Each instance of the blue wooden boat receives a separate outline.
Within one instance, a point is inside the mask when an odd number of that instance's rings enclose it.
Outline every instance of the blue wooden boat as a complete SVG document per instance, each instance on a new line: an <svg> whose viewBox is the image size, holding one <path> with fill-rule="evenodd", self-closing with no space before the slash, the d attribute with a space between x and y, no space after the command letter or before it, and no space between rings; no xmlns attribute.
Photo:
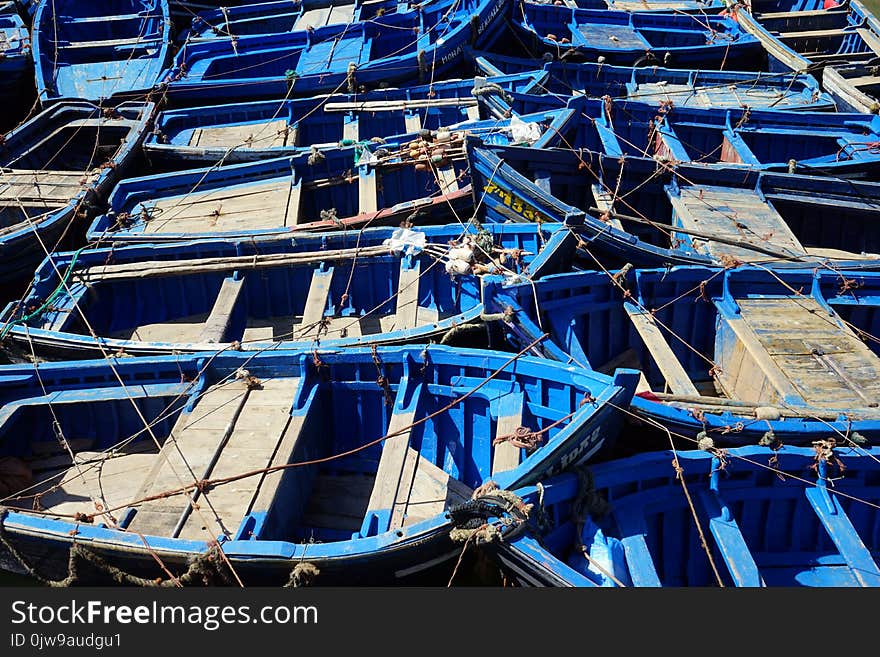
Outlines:
<svg viewBox="0 0 880 657"><path fill-rule="evenodd" d="M426 130L435 130L468 121L491 118L490 112L501 118L508 107L503 99L505 91L525 91L546 74L540 71L469 80L444 81L428 85L377 90L363 94L333 94L303 98L185 108L160 112L156 119L154 130L145 141L144 149L152 163L167 166L242 162L294 154L347 141L364 141ZM501 106L491 107L478 99L497 93Z"/></svg>
<svg viewBox="0 0 880 657"><path fill-rule="evenodd" d="M100 357L104 353L148 355L202 351L214 348L260 351L271 348L341 347L409 342L446 341L482 327L482 306L479 280L483 274L496 272L515 282L570 270L576 240L559 224L545 229L536 224L491 225L484 228L469 224L416 229L380 228L269 240L207 241L53 253L40 266L26 299L9 304L1 316L0 337L8 355L17 362L36 356L49 359ZM162 303L144 304L143 299L161 299Z"/></svg>
<svg viewBox="0 0 880 657"><path fill-rule="evenodd" d="M178 40L191 43L206 39L233 38L260 35L268 35L320 28L330 25L345 25L372 20L395 12L411 10L409 5L392 0L355 0L344 2L329 0L277 0L269 2L250 3L232 7L222 6L216 9L201 12L192 19L191 28L182 34Z"/></svg>
<svg viewBox="0 0 880 657"><path fill-rule="evenodd" d="M678 68L694 68L724 70L757 70L762 69L764 54L758 39L742 30L736 22L727 17L668 13L632 13L625 11L574 9L566 6L542 5L516 0L513 4L513 26L538 52L549 52L557 56L567 52L566 57L622 66L647 66L654 65Z"/></svg>
<svg viewBox="0 0 880 657"><path fill-rule="evenodd" d="M465 45L488 48L495 40L502 29L506 0L437 0L407 12L389 14L369 21L348 25L330 25L312 30L302 30L267 36L261 35L231 39L218 39L186 44L177 55L174 66L162 79L166 86L163 91L171 103L191 105L311 95L322 92L356 92L383 85L410 82L426 83L440 79L457 64Z"/></svg>
<svg viewBox="0 0 880 657"><path fill-rule="evenodd" d="M663 267L679 264L725 265L734 262L761 262L777 267L829 266L855 269L877 269L880 264L880 246L874 227L880 219L880 184L825 177L784 174L728 168L717 169L681 164L671 167L649 158L627 157L622 159L583 151L546 149L536 153L516 147L485 146L475 139L469 141L468 148L474 194L483 222L536 221L577 222L575 228L587 251L611 268L629 263L639 267Z"/></svg>
<svg viewBox="0 0 880 657"><path fill-rule="evenodd" d="M880 57L880 22L857 0L847 0L826 8L825 0L750 0L750 11L740 10L737 14L737 20L744 29L761 41L768 53L771 70L810 70L821 76L823 86L838 102L841 108L850 111L876 113L880 107L880 78L875 71Z"/></svg>
<svg viewBox="0 0 880 657"><path fill-rule="evenodd" d="M88 232L89 240L125 243L287 234L296 231L322 231L373 226L397 226L404 220L418 225L443 223L470 217L472 200L463 142L466 132L482 132L491 142L510 143L514 138L510 119L496 119L468 124L467 130L417 134L384 143L360 142L352 146L334 147L295 156L129 179L119 184L111 196L109 212L96 218ZM537 149L552 143L573 114L570 109L525 114L517 120L541 133L531 145Z"/></svg>
<svg viewBox="0 0 880 657"><path fill-rule="evenodd" d="M731 269L694 267L642 270L627 268L614 280L609 272L583 272L548 276L530 285L493 285L491 278L484 278L484 301L486 313L504 312L513 317L505 326L505 336L516 344L527 344L546 331L552 336L534 351L551 358L601 370L611 365L637 367L644 375L631 409L649 427L689 437L707 437L724 444L802 444L832 436L850 446L880 439L880 412L876 407L880 386L878 306L880 273L838 271L831 268L788 270L749 266Z"/></svg>
<svg viewBox="0 0 880 657"><path fill-rule="evenodd" d="M222 6L230 8L248 4L254 4L253 0L169 0L170 13L178 30L185 30L191 25L194 18L200 13L216 10Z"/></svg>
<svg viewBox="0 0 880 657"><path fill-rule="evenodd" d="M95 102L104 102L111 98L140 98L153 87L168 62L171 22L167 0L106 0L96 3L79 0L54 0L41 3L34 16L34 39L33 48L38 96L43 104L60 99L83 99Z"/></svg>
<svg viewBox="0 0 880 657"><path fill-rule="evenodd" d="M39 0L12 0L4 4L13 6L23 16L33 17L39 4Z"/></svg>
<svg viewBox="0 0 880 657"><path fill-rule="evenodd" d="M570 98L546 95L530 97L532 111L564 104L578 114L577 120L568 122L558 141L559 147L599 152L614 157L630 156L649 157L672 164L681 162L714 167L722 166L819 175L829 175L875 179L880 168L880 117L856 113L780 112L748 109L726 110L654 105L620 99L594 100L581 96ZM511 94L515 103L518 94Z"/></svg>
<svg viewBox="0 0 880 657"><path fill-rule="evenodd" d="M637 13L660 12L706 12L715 13L726 6L723 1L715 0L656 0L561 0L560 4L573 8L597 10L616 10ZM557 5L556 0L528 0L529 4L542 5Z"/></svg>
<svg viewBox="0 0 880 657"><path fill-rule="evenodd" d="M812 75L792 72L711 71L654 67L637 68L594 63L579 63L556 60L542 61L544 76L523 92L538 94L581 95L597 98L608 96L659 105L664 103L676 106L703 108L734 108L771 109L777 111L832 111L836 109L834 98L820 90L818 81ZM534 60L477 51L470 51L475 67L480 74L494 76L533 72L537 64Z"/></svg>
<svg viewBox="0 0 880 657"><path fill-rule="evenodd" d="M17 14L24 20L26 25L30 26L31 18L36 10L39 0L4 0L0 2L0 14Z"/></svg>
<svg viewBox="0 0 880 657"><path fill-rule="evenodd" d="M137 154L152 117L153 105L149 103L124 103L108 113L93 104L82 102L63 102L49 108L5 135L0 155L0 280L7 281L30 277L34 268L71 228L73 224L93 214L96 204L105 199L115 183L127 172Z"/></svg>
<svg viewBox="0 0 880 657"><path fill-rule="evenodd" d="M6 546L0 559L5 569L33 570L52 580L67 576L69 551L92 553L126 572L151 579L168 577L156 560L177 576L188 569L188 560L202 555L201 565L230 563L235 572L214 569L222 581L275 585L312 575L315 584L391 582L457 555L462 548L450 540L451 521L444 511L464 500L491 478L502 486L523 486L551 475L567 464L595 457L612 445L622 423L619 409L629 402L633 373L622 370L614 379L539 359L476 350L423 346L333 351L271 351L256 355L221 352L151 358L134 358L4 367L0 369L2 453L4 459L2 528ZM530 450L509 439L527 434ZM57 441L63 436L76 461Z"/></svg>
<svg viewBox="0 0 880 657"><path fill-rule="evenodd" d="M13 7L12 13L0 13L0 93L6 101L0 115L6 124L16 113L10 112L8 105L16 100L20 94L23 81L29 75L33 65L31 55L30 35L26 26Z"/></svg>
<svg viewBox="0 0 880 657"><path fill-rule="evenodd" d="M500 529L512 537L497 544L499 561L515 582L528 586L626 586L855 587L880 587L880 540L877 533L880 465L875 448L856 450L824 444L815 449L784 446L776 450L764 447L744 447L727 450L651 452L591 466L586 477L567 473L544 482L540 489L533 486L517 490L524 504L534 504L530 520L523 529L518 522ZM706 548L701 544L697 523L706 539ZM686 487L694 505L692 511L682 485Z"/></svg>

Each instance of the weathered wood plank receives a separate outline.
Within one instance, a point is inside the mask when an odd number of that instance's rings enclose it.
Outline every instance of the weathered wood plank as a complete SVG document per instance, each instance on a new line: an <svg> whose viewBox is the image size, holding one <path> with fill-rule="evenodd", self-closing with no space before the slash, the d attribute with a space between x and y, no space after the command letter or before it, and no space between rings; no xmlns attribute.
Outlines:
<svg viewBox="0 0 880 657"><path fill-rule="evenodd" d="M251 390L239 415L209 474L210 478L219 479L269 467L279 444L296 440L299 433L294 426L294 435L287 429L291 421L290 410L300 382L299 378L264 379L257 388ZM223 532L232 536L238 527L258 489L263 496L275 495L278 479L261 480L257 475L215 487L203 494L198 501L205 510L210 505L210 513L198 514L190 513L179 533L179 537L197 539L204 536L206 531L220 534L215 520L213 526L206 526L204 522L214 520L214 512L219 516Z"/></svg>
<svg viewBox="0 0 880 657"><path fill-rule="evenodd" d="M398 285L397 301L395 319L395 329L400 330L414 328L418 325L419 293L421 268L419 259L415 259L410 263L406 257L401 260Z"/></svg>
<svg viewBox="0 0 880 657"><path fill-rule="evenodd" d="M378 211L377 175L375 169L365 166L360 169L358 176L359 190L359 213L374 213Z"/></svg>
<svg viewBox="0 0 880 657"><path fill-rule="evenodd" d="M672 189L667 192L676 219L683 228L718 237L785 253L794 257L805 255L805 249L780 214L753 189L682 185L676 194ZM697 249L715 257L727 254L746 262L767 259L766 255L755 251L701 238L691 238Z"/></svg>
<svg viewBox="0 0 880 657"><path fill-rule="evenodd" d="M597 183L591 186L593 197L597 208L605 214L606 212L609 224L620 230L625 230L620 220L614 216L614 196L611 191L607 189L602 185Z"/></svg>
<svg viewBox="0 0 880 657"><path fill-rule="evenodd" d="M522 390L505 394L498 402L495 437L512 435L522 425L525 400ZM499 444L494 447L492 470L493 475L516 468L520 462L520 448L507 441Z"/></svg>
<svg viewBox="0 0 880 657"><path fill-rule="evenodd" d="M288 127L286 118L276 120L240 125L208 127L194 129L189 145L193 147L208 148L271 148L285 146L287 141Z"/></svg>
<svg viewBox="0 0 880 657"><path fill-rule="evenodd" d="M378 534L392 528L402 526L413 485L418 458L418 453L410 448L411 432L409 428L415 419L422 390L422 384L417 382L412 390L412 394L408 400L406 396L410 391L403 386L399 390L387 431L390 436L384 442L374 484L367 507L367 514L388 512L387 520L383 515L382 523L378 528Z"/></svg>
<svg viewBox="0 0 880 657"><path fill-rule="evenodd" d="M143 229L145 233L222 231L243 228L255 229L276 227L282 224L282 209L287 207L291 184L289 176L266 182L243 186L226 187L207 191L160 199L144 203L152 218L145 222Z"/></svg>
<svg viewBox="0 0 880 657"><path fill-rule="evenodd" d="M200 334L199 341L213 343L222 342L228 329L232 314L244 287L244 278L236 279L227 276L223 281L216 300Z"/></svg>
<svg viewBox="0 0 880 657"><path fill-rule="evenodd" d="M625 304L626 312L664 377L671 391L677 394L690 395L695 395L699 394L695 386L677 358L650 313L638 309L630 304Z"/></svg>
<svg viewBox="0 0 880 657"><path fill-rule="evenodd" d="M148 451L136 443L128 452L112 456L102 452L82 451L76 452L75 457L78 466L72 468L69 456L63 456L66 472L61 480L51 479L44 484L49 489L40 497L40 503L50 516L80 513L93 513L97 511L91 500L97 500L104 509L119 507L133 500L138 491L144 470L149 470L154 464L157 455L155 451ZM112 519L98 514L95 521L112 524ZM37 472L41 462L31 464L32 469ZM55 474L53 469L49 474Z"/></svg>
<svg viewBox="0 0 880 657"><path fill-rule="evenodd" d="M326 270L316 269L313 274L303 314L302 321L298 328L297 337L301 338L311 333L316 333L326 310L333 274L333 267Z"/></svg>
<svg viewBox="0 0 880 657"><path fill-rule="evenodd" d="M872 30L868 28L857 28L856 32L861 36L866 45L876 54L880 55L880 37Z"/></svg>
<svg viewBox="0 0 880 657"><path fill-rule="evenodd" d="M283 226L296 226L299 222L301 207L302 185L301 179L295 179L290 186L288 199L286 207Z"/></svg>
<svg viewBox="0 0 880 657"><path fill-rule="evenodd" d="M293 462L296 448L307 419L307 413L298 413L291 416L290 420L285 429L278 447L267 468L276 467ZM248 511L268 511L275 504L280 504L284 501L276 499L276 494L281 484L285 474L285 470L275 470L265 474L258 482L257 489L252 502L249 506Z"/></svg>
<svg viewBox="0 0 880 657"><path fill-rule="evenodd" d="M792 398L819 408L841 408L866 407L880 398L880 359L837 317L810 297L785 297L737 299L740 310L739 319L724 318L779 396ZM736 392L742 393L739 384Z"/></svg>
<svg viewBox="0 0 880 657"><path fill-rule="evenodd" d="M451 477L446 472L423 457L418 456L415 476L405 519L403 525L408 526L433 517L443 512L451 506L469 500L472 494L472 489L463 483Z"/></svg>
<svg viewBox="0 0 880 657"><path fill-rule="evenodd" d="M191 412L180 415L171 433L165 441L152 469L144 479L135 500L176 489L202 478L214 458L226 432L239 414L249 393L238 381L212 387L202 395ZM133 531L151 535L171 537L183 513L190 508L192 497L191 493L170 496L141 504L128 528Z"/></svg>

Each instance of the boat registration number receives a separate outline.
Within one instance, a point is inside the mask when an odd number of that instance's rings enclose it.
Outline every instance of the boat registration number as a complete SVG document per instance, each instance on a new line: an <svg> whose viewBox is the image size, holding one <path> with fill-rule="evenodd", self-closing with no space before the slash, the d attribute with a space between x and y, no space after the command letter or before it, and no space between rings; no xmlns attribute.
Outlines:
<svg viewBox="0 0 880 657"><path fill-rule="evenodd" d="M495 196L499 200L514 213L522 217L527 221L532 222L548 222L552 220L549 217L516 195L507 190L498 187L495 183L489 182L484 187L484 194Z"/></svg>

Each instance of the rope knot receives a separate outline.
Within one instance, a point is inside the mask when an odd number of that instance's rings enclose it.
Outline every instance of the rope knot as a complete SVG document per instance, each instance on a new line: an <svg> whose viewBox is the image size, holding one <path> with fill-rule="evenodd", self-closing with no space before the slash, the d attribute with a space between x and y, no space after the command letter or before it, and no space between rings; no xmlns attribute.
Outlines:
<svg viewBox="0 0 880 657"><path fill-rule="evenodd" d="M310 153L307 159L307 163L309 166L313 166L326 160L326 156L313 144L310 148Z"/></svg>
<svg viewBox="0 0 880 657"><path fill-rule="evenodd" d="M249 390L260 388L262 383L260 379L254 376L247 370L241 367L234 371L234 378L237 380L242 381Z"/></svg>
<svg viewBox="0 0 880 657"><path fill-rule="evenodd" d="M772 430L766 431L758 441L758 446L768 447L777 451L782 445L781 441L778 440L775 434Z"/></svg>
<svg viewBox="0 0 880 657"><path fill-rule="evenodd" d="M453 541L466 544L473 540L479 545L511 538L523 528L531 513L534 505L524 503L520 497L510 491L500 489L494 481L489 480L473 491L471 500L451 507L448 513L454 528L450 531L450 537ZM497 518L496 522L489 523L490 518Z"/></svg>
<svg viewBox="0 0 880 657"><path fill-rule="evenodd" d="M529 451L536 449L543 441L543 437L541 433L524 426L520 426L515 429L513 433L495 437L492 443L494 447L505 442L509 442L516 447L525 449Z"/></svg>
<svg viewBox="0 0 880 657"><path fill-rule="evenodd" d="M705 431L700 431L697 436L697 446L699 450L706 451L712 451L715 447L713 439L707 435Z"/></svg>
<svg viewBox="0 0 880 657"><path fill-rule="evenodd" d="M309 562L300 562L291 571L288 582L284 586L284 588L297 588L311 586L320 573L320 568Z"/></svg>
<svg viewBox="0 0 880 657"><path fill-rule="evenodd" d="M331 221L336 224L341 224L341 222L338 218L336 208L331 208L326 210L322 210L319 212L319 216L322 221Z"/></svg>

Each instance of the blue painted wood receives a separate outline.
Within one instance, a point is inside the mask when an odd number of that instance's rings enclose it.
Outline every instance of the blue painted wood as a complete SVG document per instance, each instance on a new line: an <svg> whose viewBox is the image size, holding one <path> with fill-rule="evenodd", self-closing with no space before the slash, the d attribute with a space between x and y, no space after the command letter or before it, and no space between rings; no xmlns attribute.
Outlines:
<svg viewBox="0 0 880 657"><path fill-rule="evenodd" d="M790 71L774 72L734 71L726 69L722 71L666 68L657 66L638 68L603 63L560 61L548 52L541 61L480 51L469 51L468 56L474 60L475 70L484 75L512 74L533 71L539 65L546 76L534 84L527 93L546 93L566 96L582 94L596 98L608 95L614 98L631 98L636 94L641 101L655 105L670 100L677 106L741 108L745 106L783 111L833 111L836 107L834 99L820 89L819 81L812 75Z"/></svg>
<svg viewBox="0 0 880 657"><path fill-rule="evenodd" d="M765 242L766 251L754 252L753 258L773 260L774 266L787 268L833 260L845 268L876 269L879 261L869 254L880 254L880 245L871 228L880 216L880 184L815 176L779 174L726 166L704 166L685 163L662 165L649 158L628 156L623 160L593 152L555 149L532 152L522 148L485 146L475 139L468 141L469 161L483 221L523 221L523 215L511 210L511 198L545 221L561 221L580 216L579 234L606 266L619 266L627 262L637 266L664 266L668 264L720 264L715 255L694 247L693 236L675 233L669 228L678 221L672 202L680 193L681 186L693 189L727 187L733 193L749 193L769 211L777 213L806 248L834 249L838 252L795 254ZM619 198L610 215L597 203L596 190L612 198L615 190ZM712 229L702 231L702 237L711 237ZM750 207L743 217L755 213ZM760 248L761 241L749 240ZM619 225L608 219L619 218Z"/></svg>
<svg viewBox="0 0 880 657"><path fill-rule="evenodd" d="M265 36L240 37L233 47L231 39L216 39L189 44L180 51L171 70L163 77L169 102L195 104L200 101L225 102L308 95L320 92L346 91L351 93L385 84L439 79L456 64L465 45L490 46L498 38L507 4L505 0L443 0L426 6L350 25L328 25L309 32L301 30Z"/></svg>
<svg viewBox="0 0 880 657"><path fill-rule="evenodd" d="M760 572L752 557L749 548L735 519L731 516L729 508L720 503L716 493L712 491L700 491L697 499L702 506L709 519L709 529L712 535L731 577L737 586L756 587L764 585Z"/></svg>
<svg viewBox="0 0 880 657"><path fill-rule="evenodd" d="M880 569L871 553L862 540L850 521L836 496L830 494L823 480L814 488L807 488L804 492L812 507L822 522L855 578L861 586L880 586Z"/></svg>
<svg viewBox="0 0 880 657"><path fill-rule="evenodd" d="M685 14L582 9L546 4L538 4L517 0L513 5L513 24L515 29L539 51L556 54L569 51L586 61L596 61L602 56L606 64L626 66L662 65L667 67L748 70L757 69L762 56L760 42L753 36L743 31L735 21L726 17L702 15L699 20Z"/></svg>
<svg viewBox="0 0 880 657"><path fill-rule="evenodd" d="M791 288L805 290L804 299L828 311L830 327L843 321L872 336L879 329L880 273L848 271L847 276L858 282L859 289L840 291L838 274L820 270L774 270L745 266L730 270L694 267L630 270L622 280L630 296L649 309L659 309L654 315L672 352L693 382L710 387L712 383L706 365L720 358L728 318L736 316L736 299L789 298ZM663 391L665 380L643 342L625 316L623 294L605 272L582 272L548 276L532 284L504 285L488 276L483 282L483 297L486 313L509 309L513 318L506 326L504 339L514 344L526 344L546 331L551 335L538 350L547 357L599 369L632 348L630 363L640 368L653 391ZM801 395L789 399L791 415L755 423L754 404L713 407L711 396L680 403L664 400L647 391L634 397L632 410L653 423L692 437L705 430L717 443L754 444L769 434L787 444L804 444L820 439L829 431L856 432L874 441L880 434L880 422L871 407L854 400L850 409L816 406ZM699 419L690 411L696 405L704 410ZM867 343L873 354L879 353L876 343ZM780 328L780 340L790 330ZM671 328L681 339L667 333Z"/></svg>
<svg viewBox="0 0 880 657"><path fill-rule="evenodd" d="M38 268L29 296L8 306L2 331L13 358L23 357L32 343L40 353L52 359L100 356L102 350L140 355L195 351L212 348L202 337L201 323L213 307L229 275L243 283L222 333L214 342L228 345L235 341L239 350L260 351L279 341L306 346L316 340L326 347L436 340L456 325L481 320L480 277L470 270L452 276L425 255L424 244L439 249L455 241L465 248L478 237L521 258L506 257L503 265L477 253L489 271L507 271L514 277L530 270L532 279L570 269L575 245L562 224L545 229L537 225L490 225L485 228L466 224L408 230L381 228L316 235L300 234L291 238L191 242L55 253ZM415 263L423 262L418 298L423 316L413 327L392 321L403 254L409 250ZM323 333L294 329L295 317L305 314L313 271L331 272L322 315L335 318L333 326ZM316 254L309 263L279 262L272 266L259 266L260 259ZM128 335L140 325L169 325L153 338ZM108 259L129 273L114 279L100 280ZM98 341L79 320L76 306L86 313ZM163 275L139 279L146 269L165 267ZM196 322L191 328L172 331L170 322ZM247 327L275 327L268 332L251 333ZM208 265L226 260L232 263L212 270ZM162 304L143 304L145 298L162 299ZM176 271L174 263L186 264L186 271ZM31 317L24 323L16 323L23 313ZM68 288L61 286L62 276L68 276ZM365 254L380 247L381 253ZM343 336L340 325L349 327ZM36 315L30 308L42 308Z"/></svg>
<svg viewBox="0 0 880 657"><path fill-rule="evenodd" d="M300 382L292 400L280 399L301 428L294 461L325 457L324 464L289 468L272 504L264 511L228 521L242 523L221 538L224 551L246 583L282 583L295 565L305 560L318 566L322 583L393 581L400 573L415 571L458 554L448 537L451 526L445 513L390 531L342 536L335 527L310 524L308 480L344 474L365 476L343 468L349 460L326 459L334 454L355 450L375 474L381 445L365 447L388 431L389 414L382 385L376 385L377 369L394 396L405 384L405 367L433 392L420 397L426 414L437 413L453 400L460 399L450 410L412 428L412 448L471 489L485 482L492 456L490 451L471 451L471 437L489 441L491 424L483 421L492 391L479 389L463 400L458 390L463 372L481 381L500 368L499 380L517 381L531 405L522 422L536 430L547 429L556 417L538 409L545 398L553 399L555 410L572 416L547 434L547 440L517 467L494 478L503 486L528 485L557 471L568 455L583 453L585 439L598 447L613 440L619 427L620 406L626 406L633 389L620 386L613 379L531 357L521 357L513 366L507 354L434 346L341 350L269 351L258 355L230 352L48 364L40 368L42 384L49 394L64 393L65 403L55 405L57 425L53 424L39 381L0 388L0 398L6 410L1 413L2 455L31 460L36 443L54 440L55 426L68 436L92 436L89 449L101 451L132 435L139 446L153 442L138 426L137 404L158 440L165 440L184 404L245 366L250 375L264 381L296 376ZM100 524L78 523L77 538L117 566L147 576L158 576L153 553L172 569L182 566L187 559L206 550L213 531L202 540L137 535ZM27 504L2 515L4 534L29 560L51 553L60 558L38 563L44 575L56 578L73 540L71 520L30 513ZM454 474L443 453L430 449L441 438L459 454ZM0 367L0 381L32 374L33 368L29 365ZM142 395L130 400L128 387L141 387ZM6 551L1 558L4 567L16 567ZM586 392L596 400L594 404L578 405ZM307 536L321 536L318 542L307 542ZM178 390L181 386L188 392L182 401ZM116 381L117 372L127 388Z"/></svg>
<svg viewBox="0 0 880 657"><path fill-rule="evenodd" d="M170 56L171 23L168 0L108 0L97 4L72 0L56 0L40 4L34 16L34 54L37 91L43 105L61 99L80 99L102 102L115 96L117 102L121 99L140 97L156 83Z"/></svg>
<svg viewBox="0 0 880 657"><path fill-rule="evenodd" d="M526 503L542 503L541 522L532 517L525 530L503 538L497 552L505 569L521 584L535 586L597 586L597 580L582 570L586 563L575 535L575 520L599 526L606 541L621 540L626 548L623 572L629 574L633 586L718 586L694 525L699 521L725 586L855 586L880 584L874 576L880 546L876 535L878 490L876 448L834 450L844 467L835 476L835 490L826 492L814 480L815 449L785 446L777 450L755 446L725 450L722 468L716 454L695 450L650 452L590 465L587 477L567 473L516 491ZM591 504L573 519L572 506L586 498L604 500L607 504ZM694 514L683 492L681 478L695 503ZM776 541L767 540L771 529L779 536ZM804 532L795 532L795 523L804 523ZM811 504L820 506L821 513L812 513ZM682 470L673 469L674 456ZM715 493L723 489L723 502ZM848 516L858 519L848 525ZM618 577L627 586L628 577Z"/></svg>
<svg viewBox="0 0 880 657"><path fill-rule="evenodd" d="M37 263L46 256L46 249L52 249L61 235L107 197L114 184L131 169L151 120L154 107L152 103L124 103L106 117L99 107L86 102L63 102L49 108L5 135L0 160L4 205L0 221L0 280L15 280L29 274Z"/></svg>

